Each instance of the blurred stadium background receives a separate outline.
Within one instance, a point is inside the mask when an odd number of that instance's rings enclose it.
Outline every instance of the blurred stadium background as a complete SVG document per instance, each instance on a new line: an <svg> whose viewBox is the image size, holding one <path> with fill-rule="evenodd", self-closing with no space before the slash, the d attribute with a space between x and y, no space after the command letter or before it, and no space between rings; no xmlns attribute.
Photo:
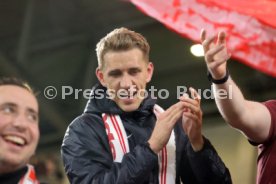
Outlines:
<svg viewBox="0 0 276 184"><path fill-rule="evenodd" d="M127 27L143 34L148 40L151 46L151 52L150 57L155 66L155 73L151 84L157 89L168 89L170 93L169 99L157 101L159 104L166 108L177 101L177 86L193 87L202 90L211 88L206 76L206 68L202 57L196 57L191 54L190 47L195 43L182 37L168 29L155 20L146 16L129 3L124 1L106 0L57 0L15 0L11 1L4 0L0 1L0 76L14 76L26 79L37 92L40 105L40 122L41 138L37 152L37 158L43 158L50 154L59 159L60 147L66 128L72 120L83 112L87 99L83 98L83 90L90 89L97 80L94 74L97 64L95 46L98 40L116 27ZM204 133L214 144L222 158L230 169L235 184L252 184L255 180L256 160L257 150L248 144L247 140L238 132L227 125L218 113L214 100L204 98L201 103L204 114ZM237 82L248 98L260 101L275 98L276 90L276 79L254 70L235 60L230 60L228 65L232 76ZM54 86L58 91L56 98L50 100L44 97L44 89L48 86ZM61 94L62 86L70 86L74 89L81 89L82 91L67 96L63 100Z"/></svg>

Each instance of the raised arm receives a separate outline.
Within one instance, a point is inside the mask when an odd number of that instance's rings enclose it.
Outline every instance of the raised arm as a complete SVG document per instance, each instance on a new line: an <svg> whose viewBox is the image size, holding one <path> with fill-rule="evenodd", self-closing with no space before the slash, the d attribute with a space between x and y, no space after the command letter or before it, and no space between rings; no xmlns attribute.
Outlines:
<svg viewBox="0 0 276 184"><path fill-rule="evenodd" d="M218 36L206 37L206 32L204 29L201 34L201 39L205 54L205 61L208 69L214 81L220 81L221 79L225 79L221 84L217 84L213 83L212 87L215 95L215 100L220 112L225 120L232 126L240 130L247 136L249 140L258 143L265 141L268 136L271 122L271 118L270 114L268 110L262 103L250 101L245 99L241 91L235 83L230 77L227 78L228 73L227 70L227 61L230 57L230 55L227 51L226 44L226 34L223 32L219 32ZM219 95L226 91L227 93L227 97ZM216 38L217 40L215 44Z"/></svg>

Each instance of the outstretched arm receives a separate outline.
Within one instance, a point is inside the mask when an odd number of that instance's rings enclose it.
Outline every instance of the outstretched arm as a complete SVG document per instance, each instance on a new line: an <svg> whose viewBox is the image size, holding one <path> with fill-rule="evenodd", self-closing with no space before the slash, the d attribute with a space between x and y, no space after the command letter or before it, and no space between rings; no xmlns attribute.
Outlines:
<svg viewBox="0 0 276 184"><path fill-rule="evenodd" d="M258 102L249 101L245 99L242 93L238 87L233 80L229 77L227 81L221 84L213 84L212 86L214 91L216 103L218 107L220 112L225 120L232 126L240 130L252 141L259 143L265 141L268 136L271 122L271 116L267 108L262 104ZM227 73L227 61L231 55L227 52L226 43L226 34L223 32L219 32L216 43L215 44L216 36L206 38L206 32L204 29L201 34L201 39L205 54L205 61L208 69L214 80L218 80L224 78ZM228 94L226 98L218 95L222 90Z"/></svg>

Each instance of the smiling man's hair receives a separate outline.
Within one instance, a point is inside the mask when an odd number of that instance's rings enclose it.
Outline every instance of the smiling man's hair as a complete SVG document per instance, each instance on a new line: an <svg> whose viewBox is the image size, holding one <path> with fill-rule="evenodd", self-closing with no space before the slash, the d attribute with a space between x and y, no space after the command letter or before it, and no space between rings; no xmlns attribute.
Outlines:
<svg viewBox="0 0 276 184"><path fill-rule="evenodd" d="M145 37L138 33L130 30L126 28L123 27L121 28L116 29L109 33L97 43L96 50L98 62L98 66L101 70L104 66L104 62L103 59L105 54L109 51L126 51L135 48L137 48L141 50L143 54L146 61L149 61L149 57L150 47Z"/></svg>
<svg viewBox="0 0 276 184"><path fill-rule="evenodd" d="M25 89L36 96L34 93L33 89L30 86L27 82L21 79L14 77L3 77L1 78L0 79L0 86L7 85L14 85Z"/></svg>

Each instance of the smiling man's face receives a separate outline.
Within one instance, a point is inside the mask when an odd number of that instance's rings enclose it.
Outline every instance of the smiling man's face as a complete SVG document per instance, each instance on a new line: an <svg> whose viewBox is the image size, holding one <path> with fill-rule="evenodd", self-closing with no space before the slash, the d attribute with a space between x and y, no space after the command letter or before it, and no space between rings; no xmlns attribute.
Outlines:
<svg viewBox="0 0 276 184"><path fill-rule="evenodd" d="M114 92L114 99L115 103L125 112L131 112L137 110L144 99L144 92L147 84L151 79L153 71L153 64L147 61L144 56L142 51L138 48L134 48L129 50L123 51L110 51L105 54L104 59L105 64L102 70L98 69L96 73L99 80L103 86L107 87L107 89Z"/></svg>
<svg viewBox="0 0 276 184"><path fill-rule="evenodd" d="M1 85L0 88L0 154L0 173L7 172L18 169L22 167L28 162L30 158L34 153L38 143L39 138L38 115L38 105L37 101L35 97L32 93L25 89L21 87L14 85Z"/></svg>

